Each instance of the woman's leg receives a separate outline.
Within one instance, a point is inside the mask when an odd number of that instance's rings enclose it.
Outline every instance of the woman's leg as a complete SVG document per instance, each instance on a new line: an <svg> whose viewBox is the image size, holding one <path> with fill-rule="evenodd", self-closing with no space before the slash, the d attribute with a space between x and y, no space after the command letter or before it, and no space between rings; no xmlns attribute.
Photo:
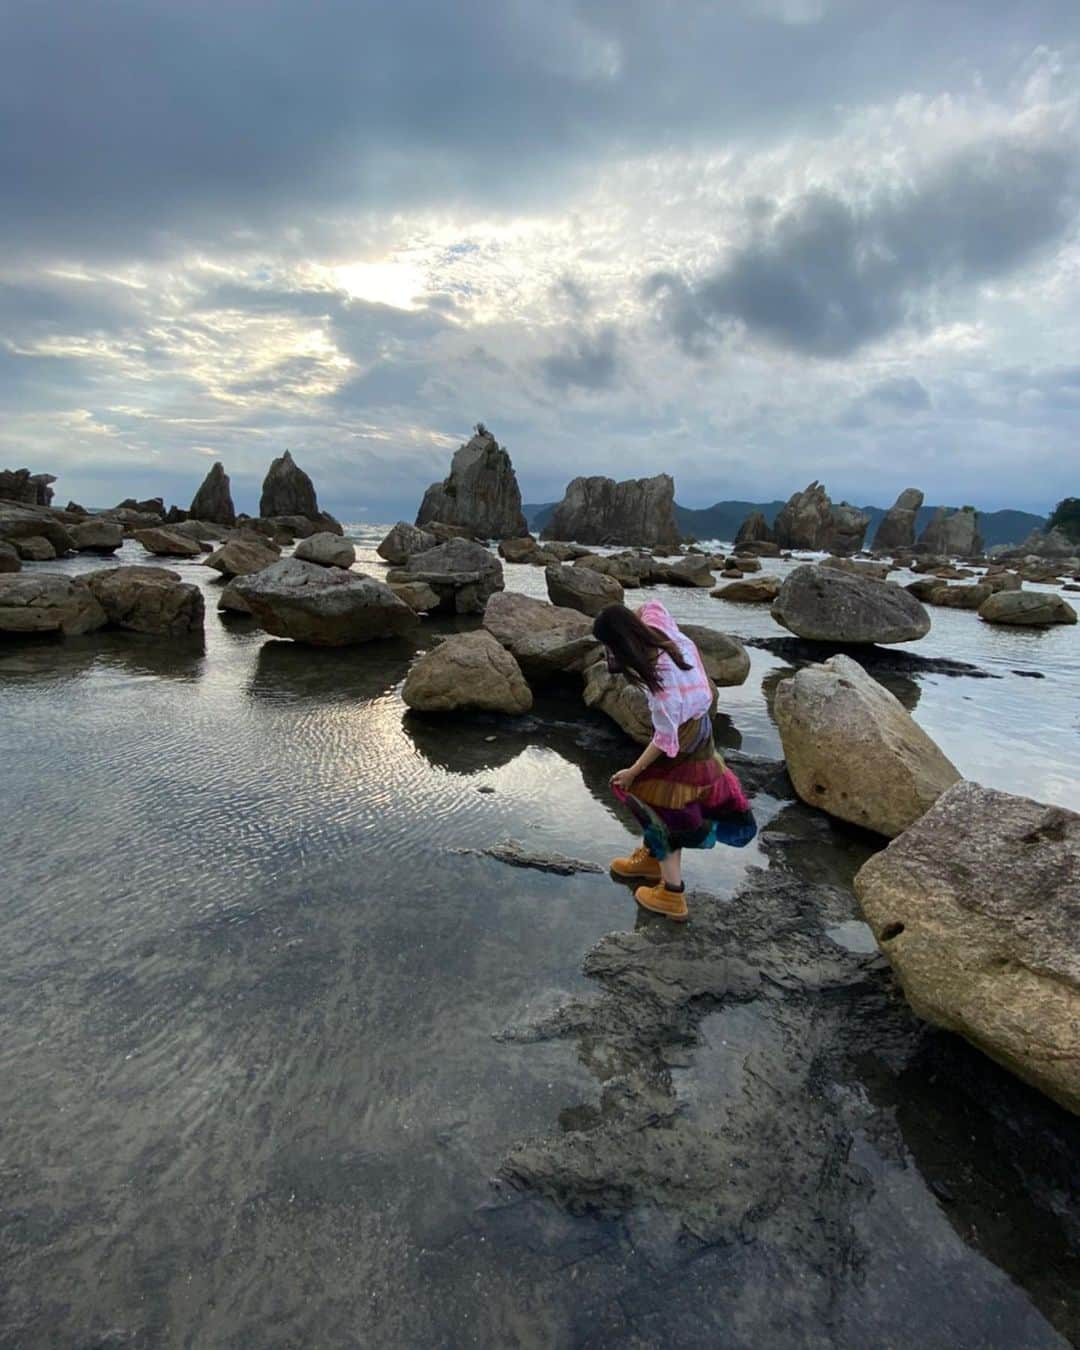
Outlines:
<svg viewBox="0 0 1080 1350"><path fill-rule="evenodd" d="M677 889L682 885L681 863L682 849L672 851L666 858L660 861L661 875L666 886L670 889Z"/></svg>

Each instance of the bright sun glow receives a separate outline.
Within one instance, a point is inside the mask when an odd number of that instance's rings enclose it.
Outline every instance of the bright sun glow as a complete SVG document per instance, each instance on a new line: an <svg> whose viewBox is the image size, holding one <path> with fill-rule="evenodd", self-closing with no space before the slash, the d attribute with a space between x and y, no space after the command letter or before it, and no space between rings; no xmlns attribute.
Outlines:
<svg viewBox="0 0 1080 1350"><path fill-rule="evenodd" d="M414 264L402 261L384 261L369 263L357 263L333 268L334 281L352 297L404 309L418 308L416 297L425 290L424 276Z"/></svg>

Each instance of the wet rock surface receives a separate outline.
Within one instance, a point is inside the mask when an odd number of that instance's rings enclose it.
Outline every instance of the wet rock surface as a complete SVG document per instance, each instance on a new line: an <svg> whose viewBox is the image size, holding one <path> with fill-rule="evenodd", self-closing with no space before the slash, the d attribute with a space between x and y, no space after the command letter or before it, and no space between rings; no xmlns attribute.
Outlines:
<svg viewBox="0 0 1080 1350"><path fill-rule="evenodd" d="M596 863L568 857L558 853L541 853L529 850L515 839L483 849L474 851L510 866L565 876L589 873L598 874L606 870Z"/></svg>
<svg viewBox="0 0 1080 1350"><path fill-rule="evenodd" d="M797 568L784 579L771 611L777 622L801 638L821 642L883 644L893 644L917 640L930 631L930 619L920 602L908 591L890 582L826 568L805 565Z"/></svg>
<svg viewBox="0 0 1080 1350"><path fill-rule="evenodd" d="M201 634L204 626L204 598L200 587L182 581L178 573L162 567L137 565L115 567L89 573L84 580L104 610L111 625L135 632L173 636Z"/></svg>
<svg viewBox="0 0 1080 1350"><path fill-rule="evenodd" d="M486 629L448 637L431 650L421 655L410 670L402 690L402 698L408 708L421 712L449 712L461 709L479 709L514 714L527 712L532 706L532 693L514 657Z"/></svg>
<svg viewBox="0 0 1080 1350"><path fill-rule="evenodd" d="M418 623L415 612L382 583L362 574L288 558L236 579L232 590L246 603L261 627L274 635L317 646L344 646L408 634Z"/></svg>

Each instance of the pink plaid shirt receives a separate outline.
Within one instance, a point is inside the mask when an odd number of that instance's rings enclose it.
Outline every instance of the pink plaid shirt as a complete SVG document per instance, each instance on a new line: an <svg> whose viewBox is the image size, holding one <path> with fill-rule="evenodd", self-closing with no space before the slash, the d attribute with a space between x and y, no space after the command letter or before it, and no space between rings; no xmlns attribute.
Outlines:
<svg viewBox="0 0 1080 1350"><path fill-rule="evenodd" d="M687 721L699 718L709 711L712 701L712 690L699 653L694 643L681 632L670 614L659 600L651 600L642 607L639 616L644 623L662 632L676 644L691 668L685 671L680 669L665 652L659 654L656 668L662 682L661 690L655 694L646 690L654 732L652 741L666 756L674 758L679 752L679 727Z"/></svg>

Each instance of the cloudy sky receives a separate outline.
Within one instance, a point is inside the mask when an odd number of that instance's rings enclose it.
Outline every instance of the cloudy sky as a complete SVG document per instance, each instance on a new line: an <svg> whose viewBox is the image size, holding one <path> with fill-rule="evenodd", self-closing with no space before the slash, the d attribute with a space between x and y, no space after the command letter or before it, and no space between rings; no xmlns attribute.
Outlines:
<svg viewBox="0 0 1080 1350"><path fill-rule="evenodd" d="M408 515L478 418L510 448L526 500L553 500L575 473L673 473L684 505L784 496L817 476L837 498L884 504L912 484L936 501L1041 510L1080 488L1080 6L1072 0L399 0L0 0L0 464L57 472L59 496L96 504L157 493L185 505L214 457L225 461L239 505L253 508L264 467L286 446L313 475L326 505L349 519Z"/></svg>

